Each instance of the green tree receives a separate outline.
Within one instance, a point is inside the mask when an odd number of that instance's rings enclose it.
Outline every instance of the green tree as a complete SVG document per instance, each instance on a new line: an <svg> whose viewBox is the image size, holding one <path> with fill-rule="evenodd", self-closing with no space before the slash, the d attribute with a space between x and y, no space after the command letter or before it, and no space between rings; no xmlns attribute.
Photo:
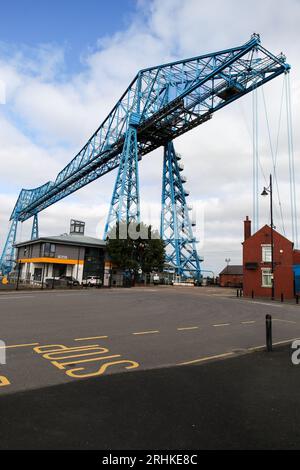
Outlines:
<svg viewBox="0 0 300 470"><path fill-rule="evenodd" d="M133 222L127 224L122 222L118 224L109 232L107 240L107 248L111 261L118 267L123 270L130 269L137 273L140 268L145 274L157 269L162 271L165 259L165 246L157 231L143 223L137 224Z"/></svg>

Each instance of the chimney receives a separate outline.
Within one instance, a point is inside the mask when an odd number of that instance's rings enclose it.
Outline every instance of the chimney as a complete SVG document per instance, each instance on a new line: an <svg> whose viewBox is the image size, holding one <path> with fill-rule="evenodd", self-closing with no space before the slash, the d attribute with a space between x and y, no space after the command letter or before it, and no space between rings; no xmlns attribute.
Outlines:
<svg viewBox="0 0 300 470"><path fill-rule="evenodd" d="M244 241L246 241L250 236L251 238L251 221L248 216L246 216L246 220L244 222Z"/></svg>

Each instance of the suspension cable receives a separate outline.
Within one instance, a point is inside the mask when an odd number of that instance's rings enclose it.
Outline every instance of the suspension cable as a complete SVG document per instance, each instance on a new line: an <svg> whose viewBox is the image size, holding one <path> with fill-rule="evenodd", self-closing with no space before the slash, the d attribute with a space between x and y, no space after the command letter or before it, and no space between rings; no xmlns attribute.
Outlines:
<svg viewBox="0 0 300 470"><path fill-rule="evenodd" d="M285 74L286 80L285 78L286 103L287 125L288 145L289 163L290 185L290 194L291 210L292 228L293 240L296 246L298 246L298 239L297 216L296 196L295 179L294 156L294 149L292 127L292 120L291 99L291 95L290 80L289 73Z"/></svg>
<svg viewBox="0 0 300 470"><path fill-rule="evenodd" d="M253 174L253 220L254 232L258 231L259 218L258 195L258 163L259 159L258 154L258 121L257 92L257 88L254 88L253 93L252 107L253 113L252 125L253 149L253 170L252 168Z"/></svg>
<svg viewBox="0 0 300 470"><path fill-rule="evenodd" d="M270 127L265 96L263 88L262 87L262 92L264 107L265 116L266 120L268 134L272 163L273 172L276 188L278 202L283 233L286 235L285 228L283 213L283 209L281 200L280 195L278 179L277 174L277 162L278 152L279 138L281 125L281 121L283 102L283 87L282 89L279 116L277 132L276 143L275 154L273 148ZM284 82L283 85L284 88Z"/></svg>

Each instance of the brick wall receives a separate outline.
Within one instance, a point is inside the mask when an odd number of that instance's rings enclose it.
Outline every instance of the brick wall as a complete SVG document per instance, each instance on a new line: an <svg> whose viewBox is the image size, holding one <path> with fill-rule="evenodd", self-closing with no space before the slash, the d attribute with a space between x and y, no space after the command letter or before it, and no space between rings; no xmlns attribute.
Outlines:
<svg viewBox="0 0 300 470"><path fill-rule="evenodd" d="M271 231L270 227L266 225L253 235L243 242L243 260L244 286L243 290L245 296L251 296L253 291L255 297L271 297L271 287L262 287L262 268L271 268L271 263L262 262L262 245L267 245L271 244ZM294 256L293 243L274 230L273 234L274 242L274 276L275 298L280 299L282 293L285 299L290 299L294 297L294 276L293 272ZM247 266L254 268L256 264L256 269L247 269Z"/></svg>

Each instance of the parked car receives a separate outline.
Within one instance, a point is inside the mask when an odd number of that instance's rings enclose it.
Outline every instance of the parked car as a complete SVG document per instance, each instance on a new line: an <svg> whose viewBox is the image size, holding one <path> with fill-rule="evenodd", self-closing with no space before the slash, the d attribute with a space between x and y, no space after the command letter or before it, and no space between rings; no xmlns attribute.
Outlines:
<svg viewBox="0 0 300 470"><path fill-rule="evenodd" d="M95 286L102 286L102 278L98 276L89 276L85 279L83 279L82 284L84 286L90 286L88 287Z"/></svg>
<svg viewBox="0 0 300 470"><path fill-rule="evenodd" d="M50 288L54 287L68 287L79 286L80 284L74 277L70 276L62 276L59 278L47 278L45 279L45 283L46 287Z"/></svg>
<svg viewBox="0 0 300 470"><path fill-rule="evenodd" d="M64 283L64 282L69 286L78 286L80 285L79 281L72 276L62 276L58 279Z"/></svg>
<svg viewBox="0 0 300 470"><path fill-rule="evenodd" d="M159 284L160 282L160 278L158 274L154 274L152 280L154 285L155 284Z"/></svg>

